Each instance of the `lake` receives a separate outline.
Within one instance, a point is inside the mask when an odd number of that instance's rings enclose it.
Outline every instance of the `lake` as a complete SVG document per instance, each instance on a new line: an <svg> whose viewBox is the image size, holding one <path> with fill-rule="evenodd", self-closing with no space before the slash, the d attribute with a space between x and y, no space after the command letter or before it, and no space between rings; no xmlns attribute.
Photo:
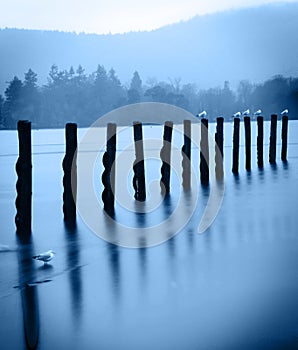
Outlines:
<svg viewBox="0 0 298 350"><path fill-rule="evenodd" d="M117 137L116 189L116 219L121 225L116 229L105 221L101 208L101 176L103 169L101 162L104 149L96 149L91 142L89 152L96 155L93 182L100 209L95 214L96 229L106 237L146 229L149 248L127 248L112 244L94 233L91 225L84 215L78 215L76 228L70 228L64 225L62 207L62 162L64 155L64 130L32 130L33 194L32 240L25 244L16 237L14 219L15 215L16 181L15 165L18 154L17 131L0 131L0 220L1 224L0 243L0 341L3 349L161 349L230 349L298 349L298 121L289 121L288 162L280 162L280 121L278 125L277 163L274 167L268 163L269 121L264 124L264 169L258 169L256 150L256 122L252 122L252 172L245 171L243 121L241 127L239 177L231 173L232 137L232 123L224 123L224 157L225 171L223 199L210 227L199 235L198 228L212 190L218 184L212 180L208 189L199 184L199 147L192 144L193 183L191 193L185 194L181 187L181 147L183 140L181 132L174 130L172 160L175 169L172 173L170 197L164 201L159 192L160 167L159 152L162 145L163 127L146 125L144 129L144 140L154 140L145 144L145 169L147 189L147 202L144 213L135 214L132 184L132 163L134 159L132 128L120 128ZM52 262L45 266L40 262L32 260L32 256L52 248L57 253ZM150 231L168 238L165 242L155 245L150 236ZM98 136L104 148L106 130L98 129ZM79 129L79 140L83 139L87 129ZM198 135L198 124L193 129L193 139ZM214 135L215 125L210 123L210 132Z"/></svg>

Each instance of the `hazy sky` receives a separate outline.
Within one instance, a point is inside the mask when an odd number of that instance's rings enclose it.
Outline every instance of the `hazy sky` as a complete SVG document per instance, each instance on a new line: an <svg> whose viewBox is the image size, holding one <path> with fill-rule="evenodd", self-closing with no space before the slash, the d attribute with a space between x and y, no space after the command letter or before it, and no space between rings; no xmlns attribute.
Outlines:
<svg viewBox="0 0 298 350"><path fill-rule="evenodd" d="M188 19L197 14L202 14L234 8L280 2L280 0L148 0L145 1L139 0L48 0L0 0L0 28L8 27L38 29L55 29L59 30L92 33L120 33L135 30L148 30L155 29L164 25L182 20ZM297 2L298 0L287 0L287 2Z"/></svg>

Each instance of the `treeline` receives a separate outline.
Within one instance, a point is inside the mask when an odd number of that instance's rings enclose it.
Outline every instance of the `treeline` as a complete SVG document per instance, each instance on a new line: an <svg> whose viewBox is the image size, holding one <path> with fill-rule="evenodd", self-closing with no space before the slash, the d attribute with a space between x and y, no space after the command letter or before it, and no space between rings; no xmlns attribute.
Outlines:
<svg viewBox="0 0 298 350"><path fill-rule="evenodd" d="M298 115L298 78L286 78L282 76L277 76L260 84L253 84L246 80L241 80L236 91L231 89L228 81L225 81L222 87L211 88L207 90L199 90L195 84L186 84L182 85L179 79L161 82L151 79L144 84L138 72L134 72L129 86L122 85L113 68L108 71L103 66L98 65L97 70L88 76L81 65L76 70L72 67L68 70L60 70L54 64L50 69L46 85L39 86L37 74L31 68L25 73L23 81L15 76L8 84L4 96L0 95L0 129L16 129L17 119L30 119L34 128L42 128L63 127L67 121L75 121L82 127L90 126L97 118L118 107L128 104L148 101L168 103L184 108L194 114L206 109L210 120L214 119L218 116L222 116L228 119L236 112L245 110L249 108L252 112L261 108L266 119L273 113L279 114L281 110L288 108L290 119L296 119Z"/></svg>

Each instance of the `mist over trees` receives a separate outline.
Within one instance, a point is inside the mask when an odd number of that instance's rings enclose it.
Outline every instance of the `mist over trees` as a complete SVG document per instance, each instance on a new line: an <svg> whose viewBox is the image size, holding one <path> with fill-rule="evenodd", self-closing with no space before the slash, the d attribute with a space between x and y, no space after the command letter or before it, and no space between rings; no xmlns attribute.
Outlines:
<svg viewBox="0 0 298 350"><path fill-rule="evenodd" d="M121 34L109 34L103 35L40 30L30 30L7 28L0 29L1 64L0 69L0 94L4 93L6 86L5 82L10 81L15 74L22 80L24 72L31 68L38 74L39 85L46 84L49 67L54 63L64 69L69 69L70 65L77 67L80 63L89 74L95 70L98 63L115 69L121 81L129 84L135 69L141 74L142 78L155 77L162 81L168 81L168 77L180 77L183 82L195 83L201 88L207 89L211 87L222 86L225 80L229 81L234 90L241 79L248 79L252 82L261 83L276 74L287 76L297 76L298 68L298 23L297 19L298 2L285 2L237 9L199 16L148 32L132 32Z"/></svg>
<svg viewBox="0 0 298 350"><path fill-rule="evenodd" d="M26 72L22 80L16 76L8 82L4 96L0 95L0 129L15 129L18 119L27 119L31 121L34 128L43 128L64 127L65 123L69 121L77 122L80 127L88 127L99 117L112 110L127 104L143 102L159 102L172 104L185 109L194 114L206 110L211 121L217 117L222 116L229 120L234 113L250 108L252 112L262 108L264 118L269 118L272 113L278 114L287 107L290 111L289 118L296 119L298 115L298 78L288 78L278 75L260 84L254 84L247 80L241 80L236 91L232 90L228 81L223 82L222 86L205 89L200 89L194 84L182 84L180 79L171 79L167 82L150 79L145 84L137 71L133 72L130 84L126 86L122 84L113 68L107 71L103 65L98 65L97 70L88 75L80 64L77 68L71 67L67 70L59 70L58 65L51 65L46 85L38 86L38 75L31 69Z"/></svg>

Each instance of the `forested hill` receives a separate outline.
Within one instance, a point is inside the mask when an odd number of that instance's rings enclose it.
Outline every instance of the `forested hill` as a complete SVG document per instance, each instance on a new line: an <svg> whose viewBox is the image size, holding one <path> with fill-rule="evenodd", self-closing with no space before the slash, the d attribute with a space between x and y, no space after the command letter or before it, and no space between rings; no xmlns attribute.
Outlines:
<svg viewBox="0 0 298 350"><path fill-rule="evenodd" d="M170 78L181 78L183 83L196 82L200 88L214 87L228 80L234 88L241 79L248 79L255 83L263 81L277 74L288 76L297 76L298 68L298 3L269 5L195 17L188 21L175 24L150 32L129 33L120 35L93 35L46 31L7 29L0 30L0 94L4 92L7 84L15 75L23 80L24 74L30 68L37 73L40 85L45 83L50 68L54 63L61 69L67 69L71 66L77 67L80 63L86 70L86 74L95 71L98 64L104 65L108 69L112 66L123 83L129 82L134 71L137 70L144 80L151 77L166 81Z"/></svg>

